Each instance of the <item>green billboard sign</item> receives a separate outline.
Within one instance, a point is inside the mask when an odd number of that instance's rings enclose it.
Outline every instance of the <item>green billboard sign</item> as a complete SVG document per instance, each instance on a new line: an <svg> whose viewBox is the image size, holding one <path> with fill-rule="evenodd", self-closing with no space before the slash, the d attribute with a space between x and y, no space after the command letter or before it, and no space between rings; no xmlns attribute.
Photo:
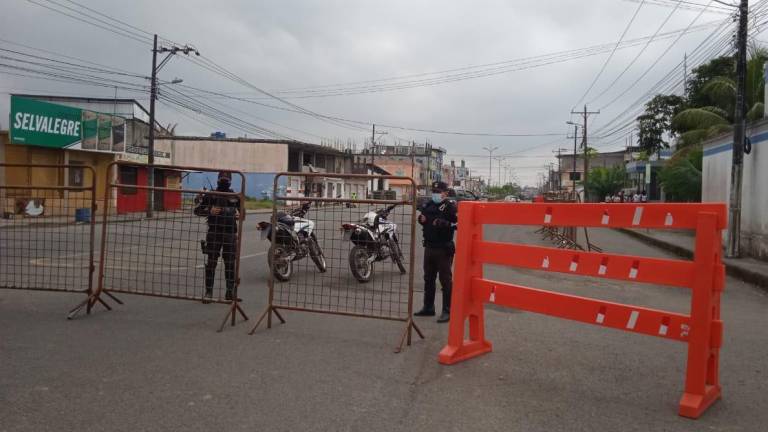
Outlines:
<svg viewBox="0 0 768 432"><path fill-rule="evenodd" d="M15 96L11 96L10 125L10 132L11 142L15 144L25 144L56 148L66 148L81 142L82 126L82 109L74 108Z"/></svg>
<svg viewBox="0 0 768 432"><path fill-rule="evenodd" d="M112 152L125 152L126 122L124 118L77 108L11 95L10 132L11 143L56 148L66 148L80 150Z"/></svg>

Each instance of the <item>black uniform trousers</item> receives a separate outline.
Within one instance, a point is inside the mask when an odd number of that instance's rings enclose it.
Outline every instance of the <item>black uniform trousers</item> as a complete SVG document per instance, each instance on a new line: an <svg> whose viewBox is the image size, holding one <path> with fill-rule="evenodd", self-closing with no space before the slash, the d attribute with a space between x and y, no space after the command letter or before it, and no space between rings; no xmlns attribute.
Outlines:
<svg viewBox="0 0 768 432"><path fill-rule="evenodd" d="M443 311L450 312L450 308L452 285L452 263L455 250L453 243L442 247L435 247L425 246L424 251L424 309L429 310L434 310L436 290L436 279L439 278L442 289L443 303Z"/></svg>
<svg viewBox="0 0 768 432"><path fill-rule="evenodd" d="M214 285L215 273L219 256L221 255L223 259L225 268L225 275L227 291L231 292L234 288L235 280L235 265L237 234L236 232L220 231L209 231L206 235L206 248L207 260L205 268L205 283L206 291L212 290Z"/></svg>

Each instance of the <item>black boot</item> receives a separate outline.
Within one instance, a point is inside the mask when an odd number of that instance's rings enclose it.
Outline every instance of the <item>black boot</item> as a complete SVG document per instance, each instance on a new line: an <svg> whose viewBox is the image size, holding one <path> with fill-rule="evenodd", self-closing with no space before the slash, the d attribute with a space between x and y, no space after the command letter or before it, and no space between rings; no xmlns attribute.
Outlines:
<svg viewBox="0 0 768 432"><path fill-rule="evenodd" d="M435 316L435 312L434 307L432 307L424 306L421 310L415 313L414 312L414 316Z"/></svg>
<svg viewBox="0 0 768 432"><path fill-rule="evenodd" d="M206 288L205 291L202 302L205 304L211 303L213 294L213 289L211 288Z"/></svg>
<svg viewBox="0 0 768 432"><path fill-rule="evenodd" d="M233 290L232 288L227 288L225 295L225 300L230 301L234 299Z"/></svg>
<svg viewBox="0 0 768 432"><path fill-rule="evenodd" d="M448 322L450 318L451 296L451 288L447 289L443 288L442 293L443 305L442 312L440 316L437 320L438 323L443 323Z"/></svg>

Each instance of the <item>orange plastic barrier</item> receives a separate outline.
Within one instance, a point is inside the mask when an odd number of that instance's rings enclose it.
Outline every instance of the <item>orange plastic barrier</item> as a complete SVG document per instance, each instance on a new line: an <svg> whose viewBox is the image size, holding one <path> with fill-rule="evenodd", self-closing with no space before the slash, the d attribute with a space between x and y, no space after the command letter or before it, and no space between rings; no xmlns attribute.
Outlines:
<svg viewBox="0 0 768 432"><path fill-rule="evenodd" d="M720 318L720 295L724 287L724 267L721 261L721 232L728 224L725 204L561 204L549 203L517 204L473 202L460 202L451 316L448 343L438 355L442 364L453 364L492 351L492 345L484 336L484 302L611 328L684 342L688 344L687 368L684 393L679 406L679 415L697 419L721 394L719 379L719 351L722 341L722 322ZM483 224L518 225L545 225L623 228L691 229L696 231L695 259L691 261L652 258L483 241L482 229ZM592 299L490 280L483 278L483 264L494 264L692 289L691 307L689 315ZM469 321L469 336L464 334Z"/></svg>

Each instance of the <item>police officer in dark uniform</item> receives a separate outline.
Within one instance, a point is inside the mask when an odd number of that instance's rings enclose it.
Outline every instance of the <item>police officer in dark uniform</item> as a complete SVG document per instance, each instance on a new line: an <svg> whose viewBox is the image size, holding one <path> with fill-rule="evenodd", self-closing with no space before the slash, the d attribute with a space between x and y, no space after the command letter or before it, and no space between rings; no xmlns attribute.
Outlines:
<svg viewBox="0 0 768 432"><path fill-rule="evenodd" d="M447 199L448 188L446 183L437 181L432 184L432 198L419 209L421 213L418 219L423 228L424 262L424 307L414 315L418 316L435 316L435 308L436 280L439 275L443 297L442 312L437 321L441 323L449 321L452 283L452 263L455 250L453 238L457 216L457 208L455 203Z"/></svg>
<svg viewBox="0 0 768 432"><path fill-rule="evenodd" d="M207 255L207 259L205 267L205 288L204 303L212 300L215 275L218 259L221 253L224 262L226 286L226 300L232 300L234 295L235 277L235 262L237 243L237 224L239 217L240 199L236 196L227 196L212 194L203 194L194 210L194 215L207 217L208 230L205 240L202 244L203 253ZM217 192L234 192L230 187L232 175L228 172L223 171L218 173Z"/></svg>

